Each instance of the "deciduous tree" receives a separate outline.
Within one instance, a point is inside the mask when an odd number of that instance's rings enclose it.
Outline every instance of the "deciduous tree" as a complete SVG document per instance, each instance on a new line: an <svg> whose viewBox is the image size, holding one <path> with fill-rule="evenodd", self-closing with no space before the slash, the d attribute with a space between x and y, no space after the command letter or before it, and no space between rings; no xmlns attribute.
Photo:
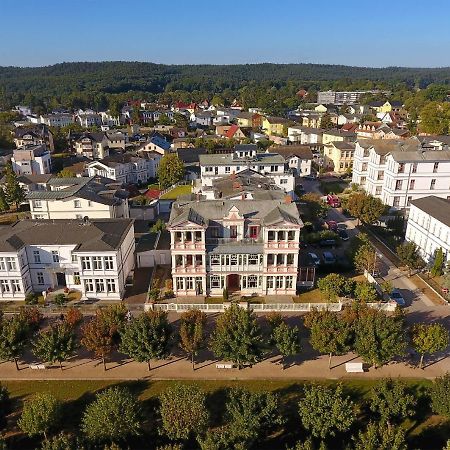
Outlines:
<svg viewBox="0 0 450 450"><path fill-rule="evenodd" d="M103 321L98 314L94 317L82 327L82 333L81 344L88 350L93 352L95 356L101 358L102 360L104 370L106 371L106 358L112 351L114 347L113 334L109 325Z"/></svg>
<svg viewBox="0 0 450 450"><path fill-rule="evenodd" d="M204 392L196 386L184 384L177 384L168 388L161 394L160 399L161 404L160 409L162 420L163 433L173 440L187 440L192 436L202 433L206 430L209 419L209 415L206 406L206 396Z"/></svg>
<svg viewBox="0 0 450 450"><path fill-rule="evenodd" d="M30 436L43 435L47 440L47 434L50 430L55 428L58 424L60 420L61 404L51 393L39 393L34 395L25 402L20 419L18 421L18 425L20 429Z"/></svg>
<svg viewBox="0 0 450 450"><path fill-rule="evenodd" d="M59 173L58 171L57 177L60 178L71 178L75 177L75 173L71 171L71 170L67 168L63 168Z"/></svg>
<svg viewBox="0 0 450 450"><path fill-rule="evenodd" d="M327 302L335 302L342 293L345 282L345 278L337 273L332 273L318 280L317 285L320 291L325 298Z"/></svg>
<svg viewBox="0 0 450 450"><path fill-rule="evenodd" d="M207 318L205 313L197 309L193 309L182 314L181 318L180 331L179 329L180 344L181 348L191 357L192 367L193 371L195 368L194 358L198 354L199 350L205 347L205 327Z"/></svg>
<svg viewBox="0 0 450 450"><path fill-rule="evenodd" d="M167 188L182 180L184 176L185 171L183 163L180 159L176 153L168 153L161 158L158 170L158 178L161 188Z"/></svg>
<svg viewBox="0 0 450 450"><path fill-rule="evenodd" d="M250 448L257 441L265 437L278 425L282 425L285 421L279 412L280 407L278 396L269 392L252 392L242 389L231 389L228 394L228 398L226 404L226 414L228 421L229 432L232 441L239 442L245 448Z"/></svg>
<svg viewBox="0 0 450 450"><path fill-rule="evenodd" d="M5 194L6 200L8 204L15 204L17 210L21 203L25 201L25 193L24 188L20 186L17 176L14 171L10 162L6 167L5 176Z"/></svg>
<svg viewBox="0 0 450 450"><path fill-rule="evenodd" d="M312 384L304 387L304 396L299 403L299 413L303 426L314 436L324 439L330 436L335 436L336 432L343 432L348 430L355 420L354 405L350 398L343 393L342 385L338 384L336 387Z"/></svg>
<svg viewBox="0 0 450 450"><path fill-rule="evenodd" d="M167 314L165 311L153 310L144 313L129 322L122 332L121 337L120 351L128 355L138 362L146 362L150 372L151 368L151 360L154 359L160 360L166 358L170 352L170 337L172 333L172 329L168 321Z"/></svg>
<svg viewBox="0 0 450 450"><path fill-rule="evenodd" d="M319 311L311 313L316 317L308 319L310 331L310 343L313 348L320 353L329 355L329 368L331 368L331 360L333 355L342 355L347 353L351 348L353 334L350 324L344 320L334 312L326 311Z"/></svg>
<svg viewBox="0 0 450 450"><path fill-rule="evenodd" d="M115 386L107 389L96 395L96 399L87 407L83 415L81 428L83 432L90 441L99 442L117 442L126 441L131 437L141 435L142 419L142 414L140 405L138 399L127 389Z"/></svg>
<svg viewBox="0 0 450 450"><path fill-rule="evenodd" d="M259 361L262 354L263 338L261 330L254 315L251 311L232 304L218 319L210 342L212 350L217 357L231 361L241 368L243 364L249 363L252 364Z"/></svg>
<svg viewBox="0 0 450 450"><path fill-rule="evenodd" d="M290 326L283 321L273 330L273 340L277 349L282 356L282 367L284 371L285 365L285 358L289 356L293 356L300 352L301 347L299 337L299 330L297 326Z"/></svg>
<svg viewBox="0 0 450 450"><path fill-rule="evenodd" d="M62 363L71 357L74 353L77 345L75 335L72 327L69 326L66 322L51 324L49 328L40 332L34 344L33 353L39 358L45 362L53 363L58 362L62 371Z"/></svg>
<svg viewBox="0 0 450 450"><path fill-rule="evenodd" d="M356 283L354 292L355 298L360 301L368 303L374 302L377 300L378 296L377 292L373 284L367 281L360 281Z"/></svg>
<svg viewBox="0 0 450 450"><path fill-rule="evenodd" d="M370 410L378 415L380 419L380 423L386 423L390 425L393 423L398 423L409 417L413 416L415 412L416 400L414 396L403 381L399 380L386 379L382 379L375 384L371 389L369 403Z"/></svg>
<svg viewBox="0 0 450 450"><path fill-rule="evenodd" d="M381 311L373 310L366 310L364 314L360 315L356 322L355 350L362 358L365 362L373 364L376 367L385 364L390 361L395 357L404 355L407 345L403 321L401 318L387 315Z"/></svg>
<svg viewBox="0 0 450 450"><path fill-rule="evenodd" d="M352 192L346 202L346 208L349 212L353 216L363 223L368 224L372 224L378 220L385 210L385 207L381 200L371 195L364 192Z"/></svg>
<svg viewBox="0 0 450 450"><path fill-rule="evenodd" d="M405 436L405 432L402 427L387 426L381 423L370 422L364 431L360 431L357 436L353 438L354 444L353 450L407 450L408 448Z"/></svg>
<svg viewBox="0 0 450 450"><path fill-rule="evenodd" d="M424 354L432 354L446 349L449 344L449 332L442 324L438 323L427 324L423 323L413 325L411 329L411 343L416 351L421 354L419 368L423 367Z"/></svg>
<svg viewBox="0 0 450 450"><path fill-rule="evenodd" d="M422 268L426 265L424 261L420 255L418 248L414 242L405 242L400 245L396 249L398 257L404 265L408 268L408 273L410 277L413 270L417 270Z"/></svg>
<svg viewBox="0 0 450 450"><path fill-rule="evenodd" d="M436 377L430 390L430 394L432 403L432 408L434 412L445 417L450 418L450 373L448 372L441 377Z"/></svg>
<svg viewBox="0 0 450 450"><path fill-rule="evenodd" d="M444 262L445 262L444 258L444 254L442 248L438 248L435 253L434 258L433 266L431 270L431 275L434 277L441 276L443 272Z"/></svg>
<svg viewBox="0 0 450 450"><path fill-rule="evenodd" d="M9 319L3 319L0 323L0 358L7 360L14 360L17 370L19 370L18 361L23 354L28 343L29 332L30 328L20 315L16 315Z"/></svg>

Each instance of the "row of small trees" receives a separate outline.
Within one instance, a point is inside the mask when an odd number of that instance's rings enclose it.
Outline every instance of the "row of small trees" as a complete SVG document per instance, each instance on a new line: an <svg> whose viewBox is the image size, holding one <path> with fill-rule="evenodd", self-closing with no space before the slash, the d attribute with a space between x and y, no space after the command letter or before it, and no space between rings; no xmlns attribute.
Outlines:
<svg viewBox="0 0 450 450"><path fill-rule="evenodd" d="M18 423L19 428L30 437L39 436L44 438L41 450L80 450L105 445L104 449L120 449L119 444L129 443L131 439L143 435L146 416L155 417L159 435L171 442L157 450L196 448L204 450L230 450L255 448L262 441L271 435L283 436L286 432L287 414L291 412L281 401L280 395L272 392L252 392L237 388L227 390L223 408L219 412L220 418L213 417L208 394L197 386L179 383L169 387L159 396L157 404L152 403L153 413L148 410L128 388L115 386L98 393L95 399L85 408L77 434L61 433L64 404L49 393L39 393L26 400ZM306 384L290 394L298 398L293 419L301 426L307 439L296 444L292 450L306 450L333 448L340 444L356 450L406 450L407 446L404 429L401 425L405 420L416 416L419 396L429 403L433 412L450 419L450 374L436 379L426 395L419 393L400 380L383 379L375 383L362 401L357 402L346 391L343 385ZM5 419L11 408L8 391L0 385L1 421L2 428L6 423ZM361 421L362 414L370 420ZM78 425L71 423L71 429Z"/></svg>
<svg viewBox="0 0 450 450"><path fill-rule="evenodd" d="M195 358L202 349L210 349L217 358L232 362L239 368L259 362L275 348L282 357L283 369L286 357L298 354L301 350L298 327L288 325L279 313L273 313L266 316L269 332L264 332L254 313L235 304L219 316L211 333L207 333L207 319L205 313L198 310L190 310L181 315L180 325L177 334L166 313L159 310L146 312L128 320L126 306L121 304L97 310L96 314L79 328L82 318L78 310L69 309L63 319L53 322L46 328L38 330L42 317L36 308L26 309L11 318L0 320L0 358L15 361L16 368L31 339L33 354L44 362L60 365L74 355L77 349L79 334L81 345L101 359L106 371L106 359L115 349L139 362L146 363L151 371L151 361L165 359L170 356L175 343L187 354L195 369ZM417 324L407 329L402 312L391 315L367 307L363 302L356 302L349 308L345 308L342 314L326 311L313 311L304 317L304 324L310 333L310 343L317 352L330 355L330 367L332 355L343 355L350 351L356 352L364 361L377 367L405 355L409 344L421 355L420 368L425 354L431 354L447 349L449 341L449 334L445 327L439 323Z"/></svg>

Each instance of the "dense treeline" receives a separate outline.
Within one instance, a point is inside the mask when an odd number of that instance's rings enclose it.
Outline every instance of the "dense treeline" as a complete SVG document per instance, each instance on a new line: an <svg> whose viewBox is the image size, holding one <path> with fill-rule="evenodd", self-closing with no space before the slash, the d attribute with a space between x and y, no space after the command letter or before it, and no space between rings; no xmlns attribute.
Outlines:
<svg viewBox="0 0 450 450"><path fill-rule="evenodd" d="M254 92L261 89L265 92L286 90L292 97L301 86L313 91L324 89L367 89L378 88L396 91L400 89L423 88L433 83L446 84L450 83L450 68L367 68L343 66L307 64L260 64L238 65L169 65L135 62L103 62L97 63L82 62L57 64L52 66L31 68L0 67L0 106L6 108L18 103L24 103L44 110L61 105L74 108L91 106L100 109L110 105L112 97L119 96L116 100L121 101L132 98L144 97L150 100L192 100L199 101L219 93L226 99L238 97L248 104L252 104Z"/></svg>

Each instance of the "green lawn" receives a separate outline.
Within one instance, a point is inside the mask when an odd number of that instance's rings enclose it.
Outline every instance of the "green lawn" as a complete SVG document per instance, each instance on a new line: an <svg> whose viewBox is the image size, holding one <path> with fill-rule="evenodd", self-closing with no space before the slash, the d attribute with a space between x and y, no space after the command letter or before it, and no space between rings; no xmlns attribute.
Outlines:
<svg viewBox="0 0 450 450"><path fill-rule="evenodd" d="M127 443L130 449L154 448L166 442L158 434L155 427L157 419L157 397L176 381L153 381L149 380L129 381L99 381L6 381L1 383L9 389L14 405L14 410L20 410L23 401L31 394L38 392L52 392L58 399L67 402L63 412L62 424L65 430L77 432L83 411L88 403L92 401L95 393L109 386L117 384L127 387L140 397L145 415L144 432L142 437ZM244 388L253 391L272 391L279 395L281 405L280 411L287 419L285 427L280 430L281 434L270 436L258 445L259 450L266 450L291 446L299 439L303 439L297 409L298 401L302 398L303 380L247 380L243 381L229 380L205 380L203 381L184 381L184 383L197 385L208 393L208 408L211 412L212 424L216 424L223 413L223 407L226 400L226 389L234 387ZM427 380L404 379L419 400L415 418L404 421L402 425L406 431L411 448L420 449L441 450L444 442L450 437L450 422L444 418L432 414L426 401L426 390L432 383ZM377 381L369 380L347 380L342 382L345 390L358 405L364 405L371 387ZM16 435L11 448L34 449L37 441ZM15 414L10 422L6 431L7 437L15 428L15 421L19 415ZM363 407L361 412L365 411L355 427L362 427L369 417ZM330 380L319 383L335 385L337 381ZM153 442L149 448L148 442Z"/></svg>
<svg viewBox="0 0 450 450"><path fill-rule="evenodd" d="M161 196L160 199L167 200L175 200L178 196L182 195L189 194L192 192L192 186L190 185L181 185L176 187L170 191Z"/></svg>

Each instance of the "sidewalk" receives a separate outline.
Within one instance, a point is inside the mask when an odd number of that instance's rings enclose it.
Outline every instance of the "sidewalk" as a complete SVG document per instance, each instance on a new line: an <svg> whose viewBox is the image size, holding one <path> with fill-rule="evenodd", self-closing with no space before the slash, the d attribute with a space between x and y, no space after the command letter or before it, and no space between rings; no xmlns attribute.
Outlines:
<svg viewBox="0 0 450 450"><path fill-rule="evenodd" d="M181 355L165 361L152 361L152 371L148 372L146 364L133 362L129 359L116 360L107 363L108 371L104 371L100 360L77 359L72 362L65 363L63 372L56 366L43 370L30 370L27 365L21 364L21 370L16 371L14 363L5 362L0 364L0 379L5 380L129 380L143 379L166 380L253 380L308 379L373 379L389 377L419 378L432 379L445 373L450 370L450 361L447 356L422 370L404 363L393 363L378 369L370 368L366 373L346 374L345 369L345 362L361 362L360 358L352 354L332 358L332 370L328 370L328 356L326 355L307 360L302 359L301 355L294 361L286 361L294 364L282 371L280 363L280 356L275 356L253 366L242 370L234 369L217 369L215 365L219 361L208 359L201 360L193 372L190 361ZM424 363L429 364L428 359Z"/></svg>

